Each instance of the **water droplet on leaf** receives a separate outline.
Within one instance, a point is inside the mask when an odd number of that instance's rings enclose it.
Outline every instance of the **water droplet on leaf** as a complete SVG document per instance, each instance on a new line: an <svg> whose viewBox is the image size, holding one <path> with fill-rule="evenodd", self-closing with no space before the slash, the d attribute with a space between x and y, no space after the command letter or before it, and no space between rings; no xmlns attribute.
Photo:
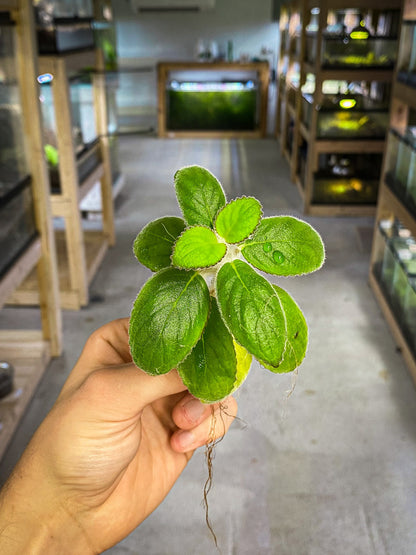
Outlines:
<svg viewBox="0 0 416 555"><path fill-rule="evenodd" d="M266 253L271 251L272 249L272 244L268 242L266 242L265 244L264 242L263 249L265 253L266 251Z"/></svg>
<svg viewBox="0 0 416 555"><path fill-rule="evenodd" d="M273 259L275 263L280 264L285 260L285 256L281 252L276 250L276 251L273 252Z"/></svg>

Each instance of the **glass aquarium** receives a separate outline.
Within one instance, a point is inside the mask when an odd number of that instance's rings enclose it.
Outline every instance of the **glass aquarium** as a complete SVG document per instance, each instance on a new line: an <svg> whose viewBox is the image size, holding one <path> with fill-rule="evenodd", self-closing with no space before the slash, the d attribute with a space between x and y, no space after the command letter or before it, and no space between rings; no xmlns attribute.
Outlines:
<svg viewBox="0 0 416 555"><path fill-rule="evenodd" d="M92 27L93 9L92 0L33 0L35 13L39 52L42 54L56 53L94 47L94 36Z"/></svg>
<svg viewBox="0 0 416 555"><path fill-rule="evenodd" d="M314 173L312 202L319 204L372 205L377 202L377 198L382 160L382 154L365 154L332 153L330 154L320 154L319 159L319 170Z"/></svg>
<svg viewBox="0 0 416 555"><path fill-rule="evenodd" d="M316 136L323 139L384 139L389 121L389 114L390 84L385 83L369 82L323 81L323 99L319 107ZM307 128L311 125L313 95L304 92L306 87L302 87L302 121Z"/></svg>
<svg viewBox="0 0 416 555"><path fill-rule="evenodd" d="M167 130L224 130L249 131L258 128L259 94L257 82L254 78L229 80L216 80L212 75L210 80L182 80L172 79L168 80L167 101Z"/></svg>
<svg viewBox="0 0 416 555"><path fill-rule="evenodd" d="M7 16L0 17L0 170L0 277L6 272L36 234L31 183L25 154L20 92L16 74L17 66L15 43L15 27Z"/></svg>
<svg viewBox="0 0 416 555"><path fill-rule="evenodd" d="M94 21L93 24L95 44L97 48L101 50L103 58L104 69L109 71L117 69L117 60L116 37L115 28L113 23L104 21Z"/></svg>
<svg viewBox="0 0 416 555"><path fill-rule="evenodd" d="M398 72L397 76L398 80L407 84L413 87L416 87L416 21L403 21L401 34L398 64Z"/></svg>
<svg viewBox="0 0 416 555"><path fill-rule="evenodd" d="M94 95L91 75L86 73L71 78L69 84L71 107L72 129L72 137L77 163L79 184L81 184L88 176L101 162L100 148L96 148L98 141L98 137L95 118L94 101ZM41 83L41 93L40 97L42 111L44 134L44 148L50 174L52 191L57 194L60 190L59 173L59 158L55 109L53 97L53 80Z"/></svg>
<svg viewBox="0 0 416 555"><path fill-rule="evenodd" d="M320 56L322 67L327 68L373 68L378 67L393 68L395 63L397 50L397 39L399 24L399 10L381 12L374 10L361 10L348 9L344 10L328 10L327 27L323 31L321 52L317 53L317 36L318 26L309 25L307 30L305 56L306 62L315 63L317 57ZM319 8L312 8L311 22L313 22L313 9L319 13Z"/></svg>
<svg viewBox="0 0 416 555"><path fill-rule="evenodd" d="M16 72L17 64L15 56L15 40L14 27L10 21L5 18L0 20L0 142L0 191L10 190L28 175L28 169L24 144L24 140L20 93Z"/></svg>
<svg viewBox="0 0 416 555"><path fill-rule="evenodd" d="M401 200L416 214L416 128L407 128L405 135L400 135L396 130L391 130L388 137L385 181Z"/></svg>

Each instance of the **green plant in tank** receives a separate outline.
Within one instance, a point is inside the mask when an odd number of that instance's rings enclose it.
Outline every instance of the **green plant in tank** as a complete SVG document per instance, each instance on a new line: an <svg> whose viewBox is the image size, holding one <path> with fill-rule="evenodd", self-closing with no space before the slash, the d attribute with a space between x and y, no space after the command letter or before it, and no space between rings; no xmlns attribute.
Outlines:
<svg viewBox="0 0 416 555"><path fill-rule="evenodd" d="M256 270L280 276L305 274L319 269L324 261L324 246L318 233L308 224L294 217L280 216L263 218L262 206L254 197L242 197L227 202L219 181L207 170L199 166L188 166L177 171L174 178L177 198L184 217L163 217L147 224L139 233L134 243L134 252L140 262L156 273L145 284L139 293L132 309L129 334L132 358L136 365L151 375L164 374L176 368L191 393L204 402L211 403L223 399L239 387L248 374L253 356L262 366L275 373L292 372L304 359L308 340L308 330L302 311L288 293L259 274Z"/></svg>

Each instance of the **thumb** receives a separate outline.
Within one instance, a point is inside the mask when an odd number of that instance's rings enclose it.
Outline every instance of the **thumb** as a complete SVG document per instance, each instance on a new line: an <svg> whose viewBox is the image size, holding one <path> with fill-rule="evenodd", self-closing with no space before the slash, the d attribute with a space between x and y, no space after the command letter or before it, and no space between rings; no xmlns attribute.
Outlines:
<svg viewBox="0 0 416 555"><path fill-rule="evenodd" d="M90 375L84 384L93 398L115 410L132 415L142 411L145 407L158 399L187 390L175 368L166 374L155 376L147 374L132 363L119 366L97 370Z"/></svg>

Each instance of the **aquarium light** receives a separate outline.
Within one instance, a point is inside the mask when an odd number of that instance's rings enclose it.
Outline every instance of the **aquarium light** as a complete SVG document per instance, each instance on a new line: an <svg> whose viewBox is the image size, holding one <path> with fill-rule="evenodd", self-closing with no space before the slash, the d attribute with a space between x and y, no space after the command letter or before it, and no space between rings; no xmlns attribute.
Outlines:
<svg viewBox="0 0 416 555"><path fill-rule="evenodd" d="M46 73L39 75L37 78L38 83L40 84L44 84L49 83L53 80L53 75L50 73Z"/></svg>
<svg viewBox="0 0 416 555"><path fill-rule="evenodd" d="M370 34L366 27L365 26L365 21L361 20L359 25L357 26L352 30L350 34L350 38L354 40L366 40L369 38Z"/></svg>
<svg viewBox="0 0 416 555"><path fill-rule="evenodd" d="M170 85L171 89L180 91L191 92L212 92L235 91L250 90L254 89L255 85L253 81L247 81L246 83L240 82L183 82L171 81Z"/></svg>
<svg viewBox="0 0 416 555"><path fill-rule="evenodd" d="M341 99L339 102L339 106L344 109L350 109L356 106L356 100L354 99L349 98L347 99Z"/></svg>

